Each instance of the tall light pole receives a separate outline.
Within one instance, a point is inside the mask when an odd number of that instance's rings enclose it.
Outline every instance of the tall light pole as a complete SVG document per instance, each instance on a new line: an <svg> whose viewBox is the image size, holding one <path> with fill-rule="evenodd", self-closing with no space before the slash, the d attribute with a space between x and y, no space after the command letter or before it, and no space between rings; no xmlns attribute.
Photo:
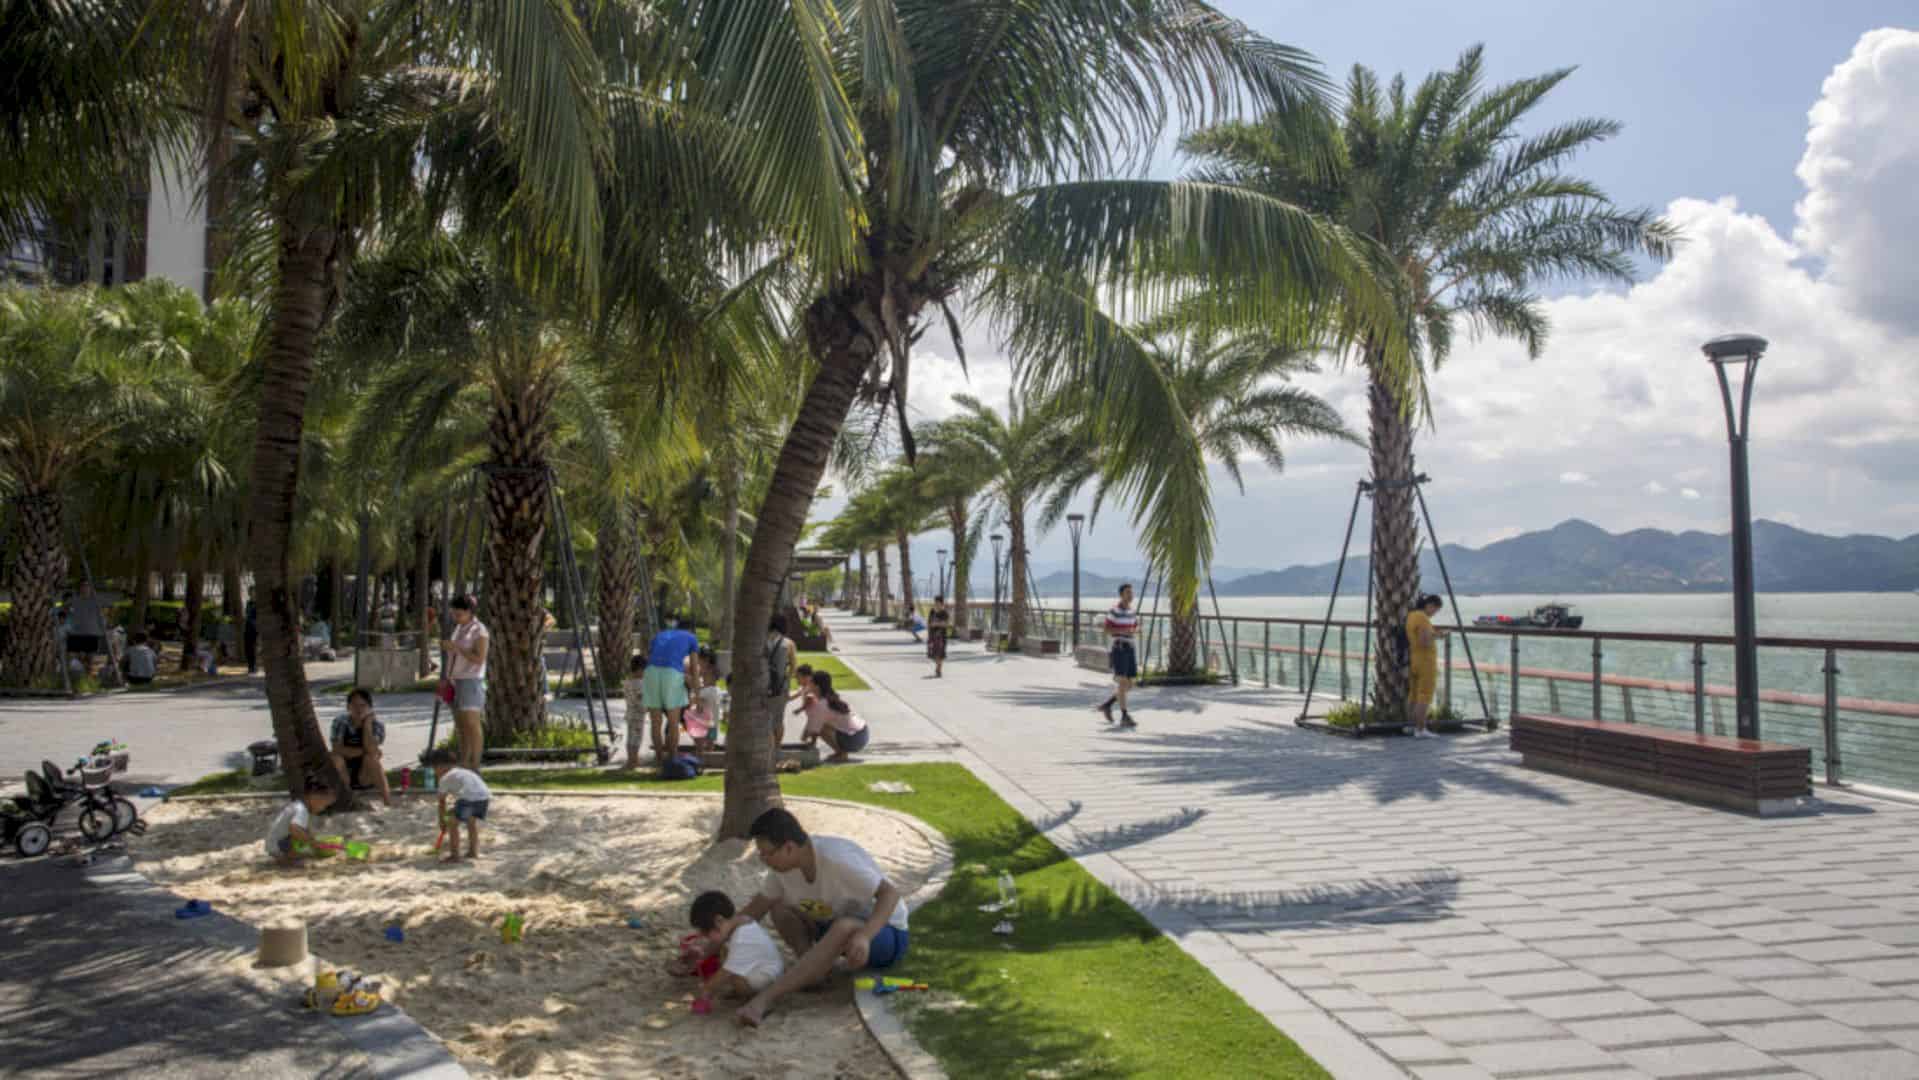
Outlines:
<svg viewBox="0 0 1919 1080"><path fill-rule="evenodd" d="M1072 602L1071 645L1076 650L1079 644L1080 611L1081 607L1080 550L1081 539L1085 518L1084 514L1074 513L1068 515L1067 519L1072 546Z"/></svg>
<svg viewBox="0 0 1919 1080"><path fill-rule="evenodd" d="M994 632L998 631L1000 624L1000 611L1002 580L1001 548L1005 538L1003 534L995 533L990 536L994 551L994 594L992 623Z"/></svg>
<svg viewBox="0 0 1919 1080"><path fill-rule="evenodd" d="M936 549L936 554L938 561L937 587L935 591L936 597L943 597L947 592L946 571L946 559L947 553L945 549Z"/></svg>
<svg viewBox="0 0 1919 1080"><path fill-rule="evenodd" d="M1758 739L1760 734L1751 513L1749 491L1748 445L1750 406L1758 362L1769 344L1764 338L1749 334L1730 334L1709 340L1701 348L1715 369L1721 391L1729 441L1732 501L1732 543L1737 731L1739 738ZM1743 366L1744 373L1736 409L1728 366Z"/></svg>

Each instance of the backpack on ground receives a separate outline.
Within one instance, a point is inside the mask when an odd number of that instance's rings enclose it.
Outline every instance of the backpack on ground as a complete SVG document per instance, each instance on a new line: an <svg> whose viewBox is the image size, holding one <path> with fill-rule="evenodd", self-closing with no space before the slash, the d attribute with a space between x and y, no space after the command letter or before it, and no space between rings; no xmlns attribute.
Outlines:
<svg viewBox="0 0 1919 1080"><path fill-rule="evenodd" d="M661 770L662 780L685 780L695 778L701 775L702 767L700 759L690 755L677 755L664 763Z"/></svg>

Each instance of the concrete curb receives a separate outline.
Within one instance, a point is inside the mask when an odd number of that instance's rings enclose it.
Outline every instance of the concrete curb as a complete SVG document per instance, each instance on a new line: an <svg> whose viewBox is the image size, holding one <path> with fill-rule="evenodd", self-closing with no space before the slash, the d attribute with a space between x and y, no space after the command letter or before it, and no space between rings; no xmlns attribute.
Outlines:
<svg viewBox="0 0 1919 1080"><path fill-rule="evenodd" d="M443 1043L390 1001L381 1010L364 1017L348 1019L320 1018L370 1059L375 1076L419 1080L464 1080L470 1075ZM180 906L184 898L162 888L134 868L131 857L124 855L96 862L83 872L88 885L120 894L133 906L159 910ZM223 947L252 952L257 943L257 928L217 911L207 918L182 921L182 930Z"/></svg>
<svg viewBox="0 0 1919 1080"><path fill-rule="evenodd" d="M1298 991L1247 958L1232 943L1191 916L1147 915L1147 919L1334 1076L1359 1080L1403 1078L1408 1074L1369 1042ZM953 756L1030 821L1042 821L1051 813L1033 793L965 747L953 732L911 704L889 684L856 665L847 653L840 653L841 661L859 672L876 693L888 694L900 707L914 713L961 745ZM1124 862L1108 853L1072 857L1089 873L1120 895L1150 895L1153 887ZM1064 851L1086 846L1086 838L1069 822L1046 832Z"/></svg>

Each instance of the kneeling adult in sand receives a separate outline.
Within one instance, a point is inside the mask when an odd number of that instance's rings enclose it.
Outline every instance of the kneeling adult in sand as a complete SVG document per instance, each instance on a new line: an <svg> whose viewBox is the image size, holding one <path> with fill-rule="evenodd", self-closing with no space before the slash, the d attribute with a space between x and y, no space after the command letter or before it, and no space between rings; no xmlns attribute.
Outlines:
<svg viewBox="0 0 1919 1080"><path fill-rule="evenodd" d="M889 882L869 853L852 840L828 836L810 837L792 813L777 807L762 813L748 829L761 860L769 869L760 892L732 921L738 925L771 913L775 927L800 959L735 1014L740 1023L756 1027L778 1000L795 991L825 981L837 959L844 957L850 970L882 970L893 966L905 955L908 945L908 910L897 888Z"/></svg>

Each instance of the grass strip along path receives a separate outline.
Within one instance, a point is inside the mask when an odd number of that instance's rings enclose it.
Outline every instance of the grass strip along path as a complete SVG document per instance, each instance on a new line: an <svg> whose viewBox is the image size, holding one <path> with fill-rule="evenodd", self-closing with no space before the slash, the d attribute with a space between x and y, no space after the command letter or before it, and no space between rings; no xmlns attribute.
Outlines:
<svg viewBox="0 0 1919 1080"><path fill-rule="evenodd" d="M911 912L912 942L901 971L967 1003L959 1008L929 1008L918 997L903 1003L911 1032L957 1078L1136 1076L1209 1078L1218 1076L1321 1077L1329 1075L1291 1041L1060 849L963 766L950 762L825 768L781 778L783 794L839 799L909 813L942 832L955 851L955 874L939 900ZM720 775L672 783L613 771L488 769L486 779L495 792L548 790L719 791ZM999 917L977 909L998 899L996 877L1002 869L1015 874L1020 902L1015 934L1003 938L990 932ZM173 794L215 794L254 789L243 774L222 773L177 790ZM867 786L882 779L907 783L912 794L873 793Z"/></svg>

